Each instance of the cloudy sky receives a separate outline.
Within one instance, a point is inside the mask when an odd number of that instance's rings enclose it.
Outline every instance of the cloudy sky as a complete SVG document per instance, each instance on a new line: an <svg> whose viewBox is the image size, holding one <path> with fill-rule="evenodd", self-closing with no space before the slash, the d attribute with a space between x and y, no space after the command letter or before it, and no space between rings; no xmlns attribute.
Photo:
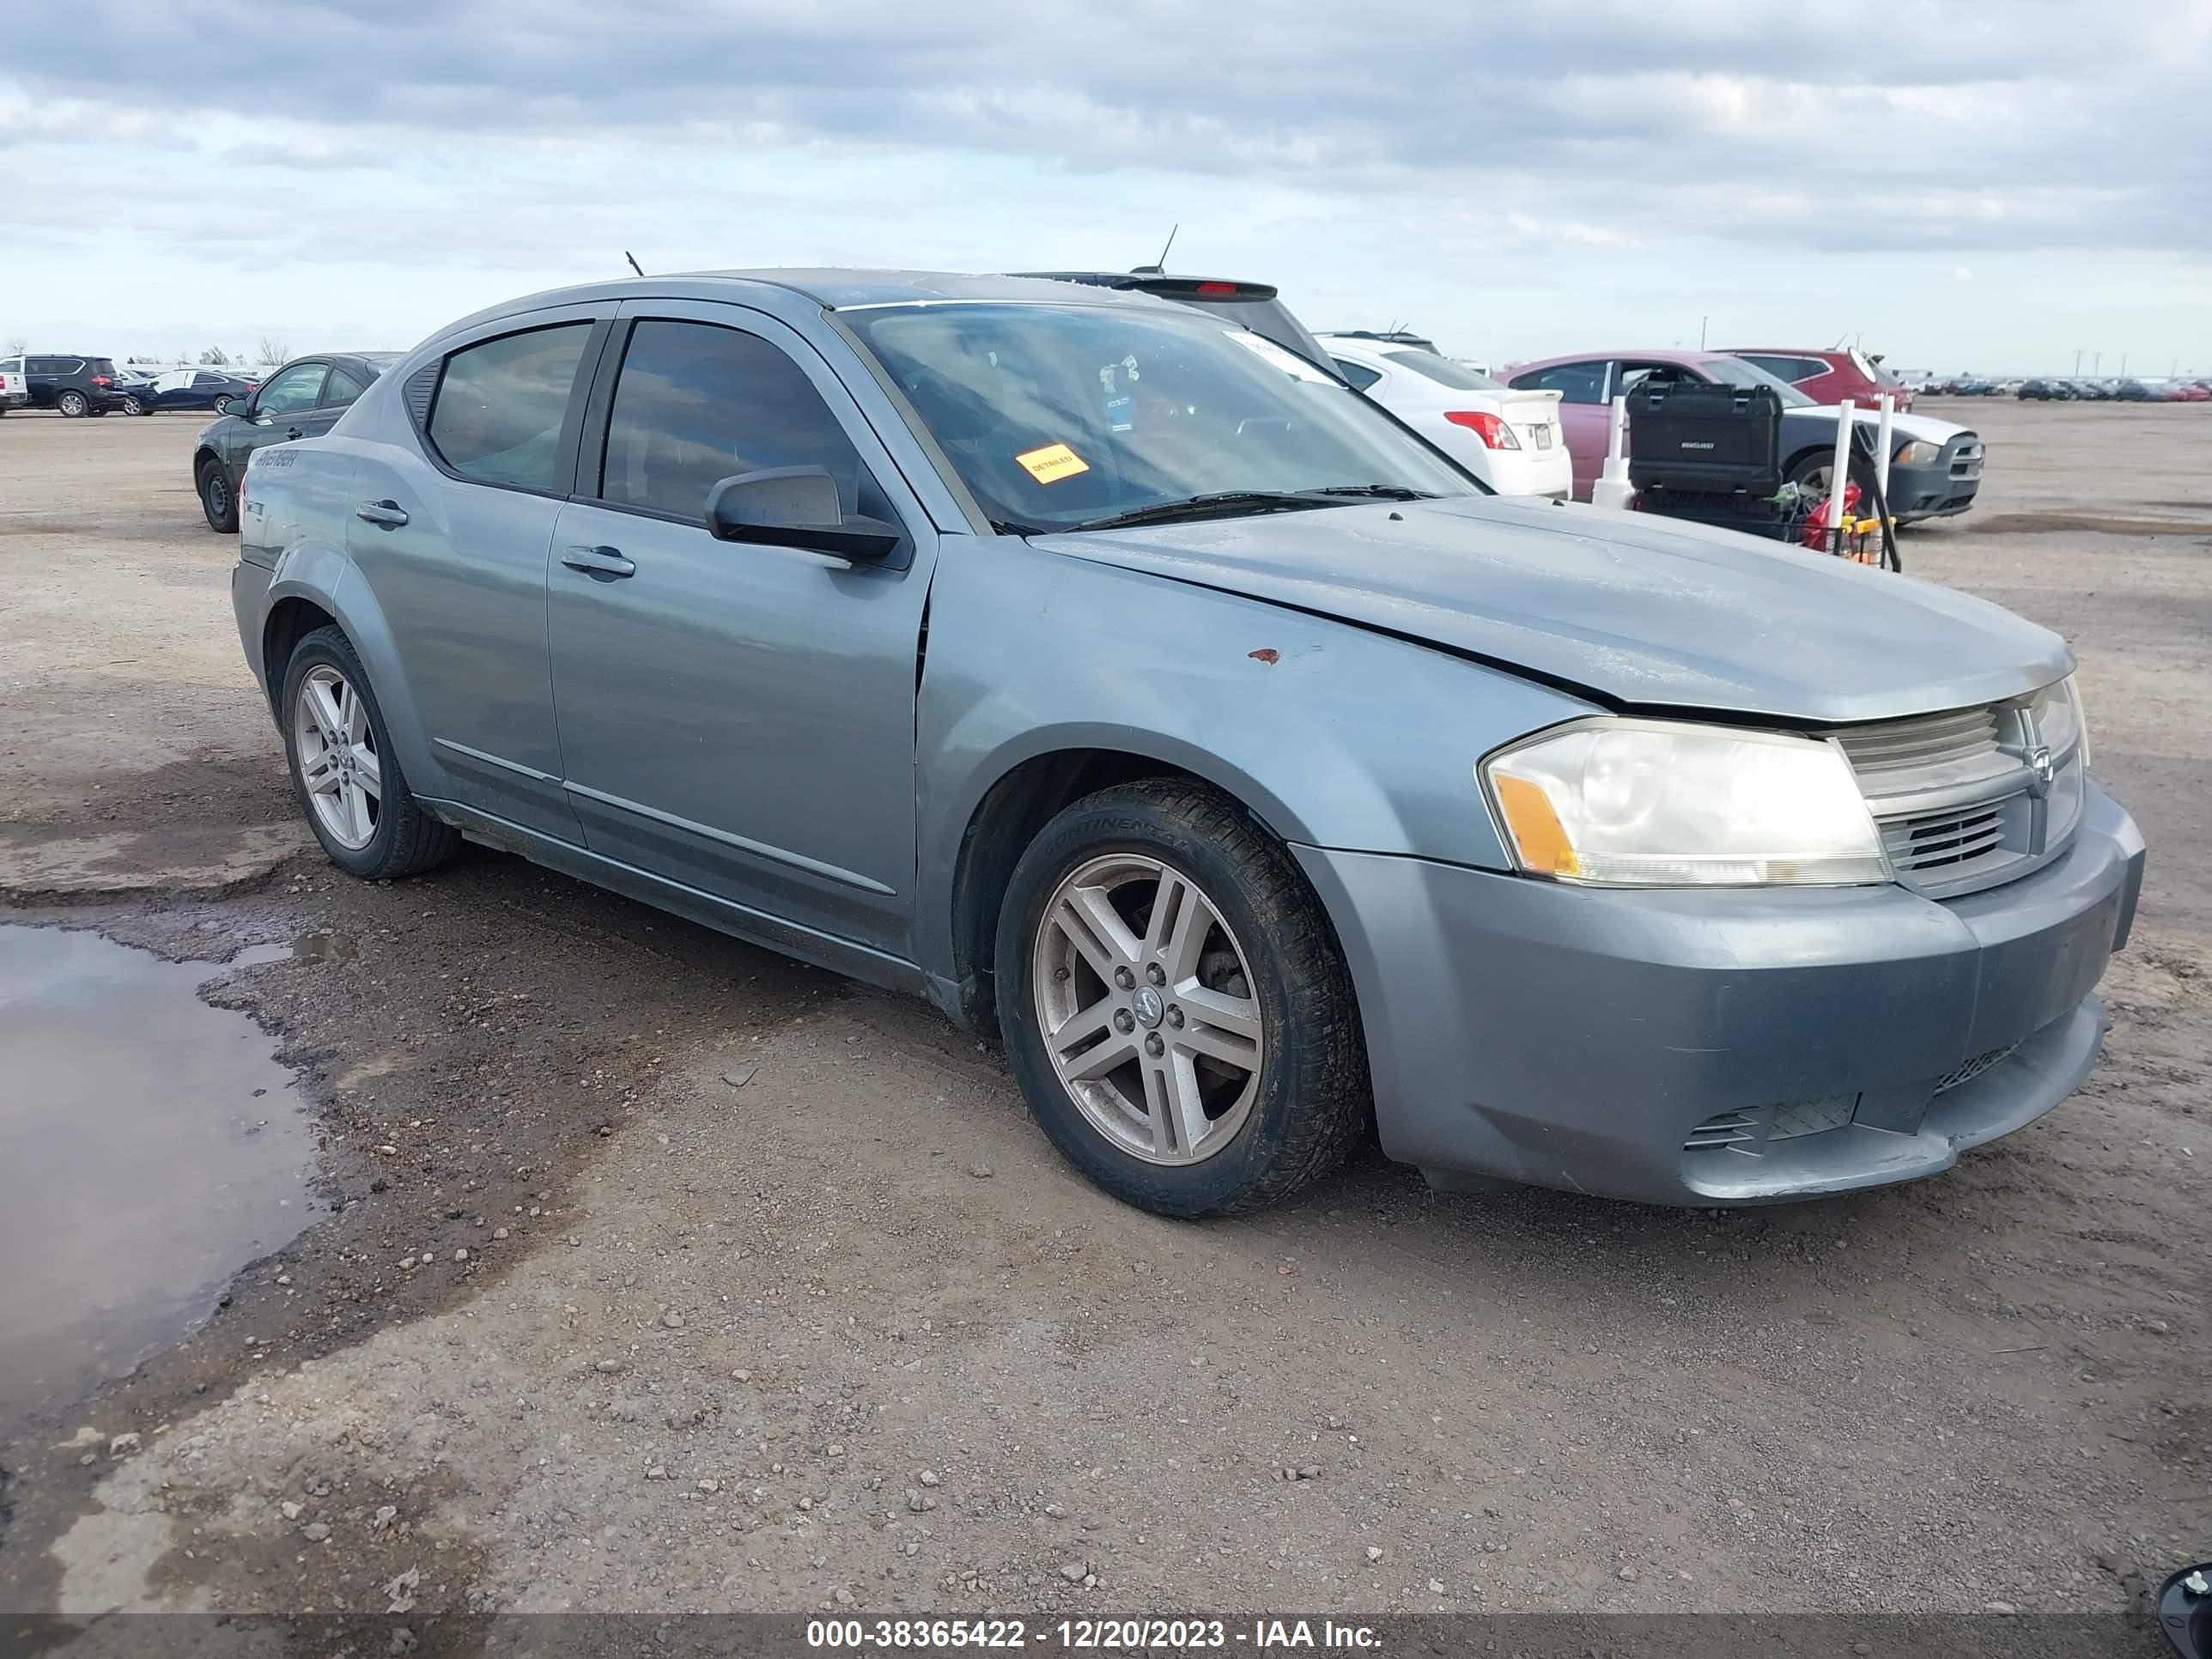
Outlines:
<svg viewBox="0 0 2212 1659"><path fill-rule="evenodd" d="M1495 362L1610 344L1811 345L1856 337L1902 368L2070 371L2077 349L2148 372L2212 364L2212 0L1515 0L1515 4L1285 0L1251 9L1146 0L1023 6L879 0L22 0L0 17L0 338L120 356L283 341L295 349L398 347L486 302L620 270L628 247L651 270L818 264L991 270L1144 264L1179 221L1173 268L1268 281L1316 328L1413 324L1455 352Z"/></svg>

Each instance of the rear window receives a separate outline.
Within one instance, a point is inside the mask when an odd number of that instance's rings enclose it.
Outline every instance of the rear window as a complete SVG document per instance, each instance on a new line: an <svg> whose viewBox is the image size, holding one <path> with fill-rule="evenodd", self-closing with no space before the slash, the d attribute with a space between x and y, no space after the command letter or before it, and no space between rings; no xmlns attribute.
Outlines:
<svg viewBox="0 0 2212 1659"><path fill-rule="evenodd" d="M1509 384L1514 388L1559 391L1566 404L1595 404L1602 403L1607 364L1603 362L1584 362L1527 372L1514 378Z"/></svg>
<svg viewBox="0 0 2212 1659"><path fill-rule="evenodd" d="M1431 380L1452 389L1462 391L1497 391L1505 389L1502 382L1432 353L1409 349L1389 351L1383 354L1387 360L1408 368Z"/></svg>
<svg viewBox="0 0 2212 1659"><path fill-rule="evenodd" d="M113 377L115 371L112 360L102 358L88 359L88 367L92 374Z"/></svg>

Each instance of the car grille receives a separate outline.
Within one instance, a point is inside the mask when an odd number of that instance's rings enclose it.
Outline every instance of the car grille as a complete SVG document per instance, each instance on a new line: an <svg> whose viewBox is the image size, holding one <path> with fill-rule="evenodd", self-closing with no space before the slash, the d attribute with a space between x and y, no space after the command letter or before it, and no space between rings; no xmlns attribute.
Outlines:
<svg viewBox="0 0 2212 1659"><path fill-rule="evenodd" d="M1984 447L1978 439L1970 435L1954 440L1949 459L1949 473L1954 479L1979 478L1984 457Z"/></svg>
<svg viewBox="0 0 2212 1659"><path fill-rule="evenodd" d="M1917 773L1929 769L1996 755L2000 750L1999 712L1991 706L1850 729L1838 734L1838 740L1863 780Z"/></svg>
<svg viewBox="0 0 2212 1659"><path fill-rule="evenodd" d="M2039 722L2046 692L2032 697L1845 729L1835 734L1866 795L1892 864L1900 875L1931 895L1960 891L2022 875L2063 846L2079 815L2082 789L2078 748L2056 758L2047 781L2037 773L2032 758L2043 744Z"/></svg>
<svg viewBox="0 0 2212 1659"><path fill-rule="evenodd" d="M1940 1095L1972 1081L2010 1056L2021 1045L2018 1040L1970 1059L1936 1081L1933 1091L1934 1095Z"/></svg>

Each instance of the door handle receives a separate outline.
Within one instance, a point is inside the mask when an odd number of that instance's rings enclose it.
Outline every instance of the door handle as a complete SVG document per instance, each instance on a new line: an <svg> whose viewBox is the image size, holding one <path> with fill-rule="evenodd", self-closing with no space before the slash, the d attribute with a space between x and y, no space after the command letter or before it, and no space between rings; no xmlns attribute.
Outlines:
<svg viewBox="0 0 2212 1659"><path fill-rule="evenodd" d="M288 429L286 435L288 441L296 441L301 438L303 434L301 428L295 427Z"/></svg>
<svg viewBox="0 0 2212 1659"><path fill-rule="evenodd" d="M386 529L405 526L409 521L409 514L395 502L388 500L362 503L356 509L356 518Z"/></svg>
<svg viewBox="0 0 2212 1659"><path fill-rule="evenodd" d="M572 546L564 550L561 560L564 565L595 576L613 579L631 576L637 567L616 548L603 546Z"/></svg>

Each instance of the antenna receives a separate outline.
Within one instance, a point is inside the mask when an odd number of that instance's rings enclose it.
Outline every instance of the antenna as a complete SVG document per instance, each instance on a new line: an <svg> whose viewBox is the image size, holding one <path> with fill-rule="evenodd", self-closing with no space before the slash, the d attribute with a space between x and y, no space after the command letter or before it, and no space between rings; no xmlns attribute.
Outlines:
<svg viewBox="0 0 2212 1659"><path fill-rule="evenodd" d="M644 275L642 270L632 253L628 250L624 250L624 257L635 273L641 278Z"/></svg>
<svg viewBox="0 0 2212 1659"><path fill-rule="evenodd" d="M1165 259L1179 229L1179 221L1171 228L1170 235L1157 261L1150 265L1139 267L1131 274L1164 274Z"/></svg>

